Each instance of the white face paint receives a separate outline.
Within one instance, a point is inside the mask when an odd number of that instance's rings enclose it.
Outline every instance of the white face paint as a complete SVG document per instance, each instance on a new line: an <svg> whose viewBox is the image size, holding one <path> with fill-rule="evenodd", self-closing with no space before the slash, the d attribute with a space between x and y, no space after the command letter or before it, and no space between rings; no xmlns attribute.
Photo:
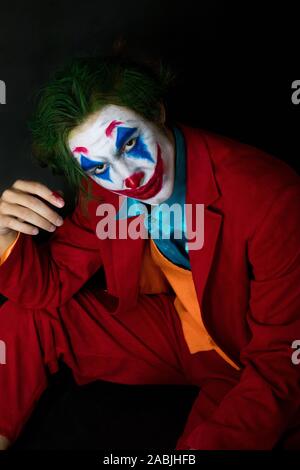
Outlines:
<svg viewBox="0 0 300 470"><path fill-rule="evenodd" d="M167 135L154 124L128 108L115 105L108 105L92 115L81 125L72 130L69 136L68 142L70 150L85 172L99 185L114 192L138 199L150 204L159 204L169 198L172 194L174 182L175 148L171 132Z"/></svg>

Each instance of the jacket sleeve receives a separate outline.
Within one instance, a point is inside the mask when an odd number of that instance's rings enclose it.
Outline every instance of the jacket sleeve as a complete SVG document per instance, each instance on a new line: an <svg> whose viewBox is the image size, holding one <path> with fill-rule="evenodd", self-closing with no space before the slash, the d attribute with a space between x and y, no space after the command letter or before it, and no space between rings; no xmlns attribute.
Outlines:
<svg viewBox="0 0 300 470"><path fill-rule="evenodd" d="M241 361L244 367L240 381L225 396L209 419L195 427L180 448L205 449L272 449L290 424L295 413L300 408L300 366L292 363L292 343L300 338L300 185L286 188L273 202L248 244L248 256L253 272L247 320L252 333L250 342L241 353Z"/></svg>
<svg viewBox="0 0 300 470"><path fill-rule="evenodd" d="M0 267L0 293L9 299L27 308L35 308L58 307L67 302L101 266L101 261L99 247L99 241L95 233L91 228L87 217L82 214L79 204L72 215L66 218L62 226L58 227L47 243L38 244L32 236L21 234L8 257Z"/></svg>

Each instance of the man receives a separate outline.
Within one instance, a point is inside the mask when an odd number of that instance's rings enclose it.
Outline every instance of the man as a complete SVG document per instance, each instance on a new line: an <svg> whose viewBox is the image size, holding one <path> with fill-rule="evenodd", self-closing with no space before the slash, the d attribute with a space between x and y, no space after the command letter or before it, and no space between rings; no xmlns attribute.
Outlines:
<svg viewBox="0 0 300 470"><path fill-rule="evenodd" d="M78 190L78 204L72 215L63 221L54 210L65 205L62 198L40 183L18 180L2 194L0 205L0 290L8 299L0 310L0 338L6 346L6 362L0 366L0 430L2 449L14 441L47 384L47 371L56 372L60 358L72 369L76 381L80 384L99 379L126 384L193 384L201 387L184 431L177 444L177 449L271 449L281 440L287 449L300 445L300 368L292 362L293 342L300 338L300 266L299 262L300 216L299 206L300 196L299 177L283 163L256 149L192 128L167 123L164 100L168 80L163 68L157 76L137 65L108 58L100 60L76 60L55 76L44 90L32 125L35 154L52 169L62 171ZM107 285L91 289L84 285L102 266ZM47 243L38 246L33 239L40 228L54 232ZM171 203L183 211L183 218L161 219ZM191 227L196 224L196 239L203 231L203 242L194 244Z"/></svg>

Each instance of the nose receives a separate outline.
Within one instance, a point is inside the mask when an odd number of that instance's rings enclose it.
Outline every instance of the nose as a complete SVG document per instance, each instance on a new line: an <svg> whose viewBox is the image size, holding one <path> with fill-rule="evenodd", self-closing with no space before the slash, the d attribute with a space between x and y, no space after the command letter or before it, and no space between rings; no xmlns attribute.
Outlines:
<svg viewBox="0 0 300 470"><path fill-rule="evenodd" d="M125 186L130 189L135 189L139 187L141 181L144 176L144 172L142 171L141 171L133 174L129 177L125 179Z"/></svg>

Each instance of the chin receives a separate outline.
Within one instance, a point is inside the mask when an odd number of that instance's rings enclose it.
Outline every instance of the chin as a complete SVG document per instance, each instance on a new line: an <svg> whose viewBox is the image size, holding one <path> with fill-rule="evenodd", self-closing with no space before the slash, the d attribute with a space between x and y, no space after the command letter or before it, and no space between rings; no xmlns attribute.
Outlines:
<svg viewBox="0 0 300 470"><path fill-rule="evenodd" d="M140 201L151 205L158 205L163 203L169 199L172 194L173 190L173 184L168 183L168 185L165 183L162 189L154 196L153 197L146 200Z"/></svg>

